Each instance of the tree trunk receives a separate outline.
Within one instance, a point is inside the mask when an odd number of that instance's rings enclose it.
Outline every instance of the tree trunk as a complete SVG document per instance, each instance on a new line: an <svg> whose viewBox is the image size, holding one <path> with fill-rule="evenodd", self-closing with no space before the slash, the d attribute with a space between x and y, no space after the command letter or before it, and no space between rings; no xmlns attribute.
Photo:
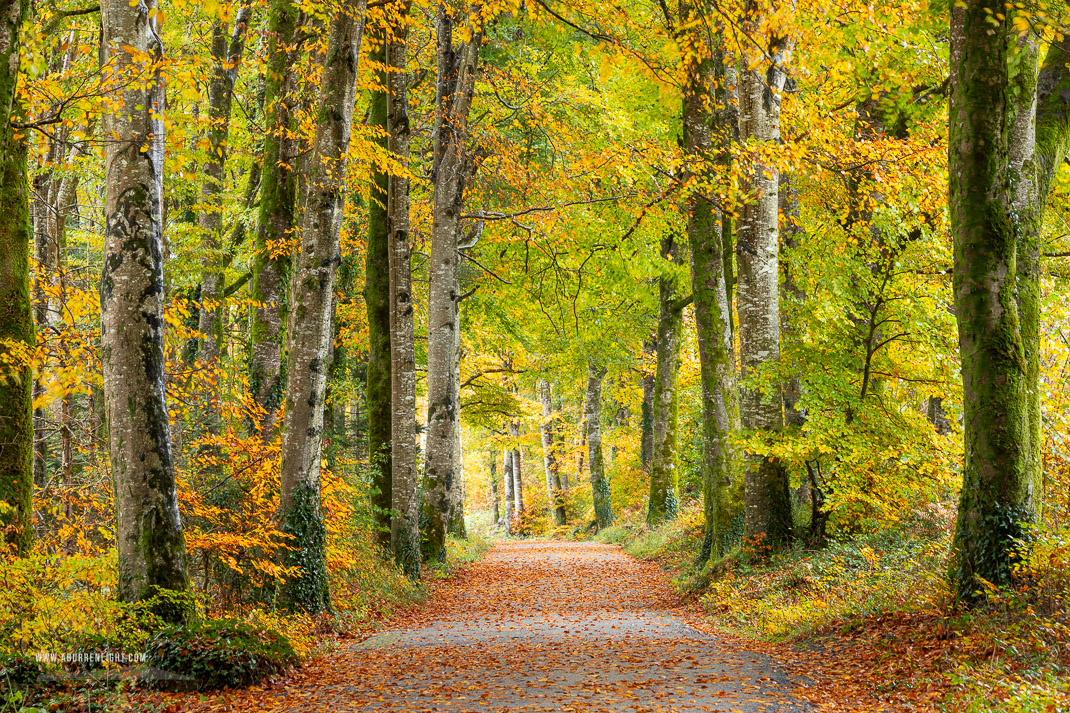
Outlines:
<svg viewBox="0 0 1070 713"><path fill-rule="evenodd" d="M290 259L284 245L294 227L296 203L296 180L293 168L296 164L298 147L294 129L294 103L296 99L296 68L298 53L295 42L300 22L297 6L290 0L271 0L268 10L267 65L265 75L265 119L268 127L264 139L259 220L252 270L251 298L259 304L252 310L250 331L249 385L252 398L263 411L255 425L262 438L267 439L271 436L284 389L284 380L281 346L284 338L283 316Z"/></svg>
<svg viewBox="0 0 1070 713"><path fill-rule="evenodd" d="M798 313L807 297L799 285L788 261L782 259L783 285L781 323L781 343L797 347L802 342L802 335L798 325ZM800 221L800 206L797 187L791 175L780 175L780 186L779 191L780 211L783 221L781 228L781 245L789 251L797 249L804 234ZM793 361L783 385L784 416L786 425L791 428L800 429L805 423L805 415L798 405L802 397L802 381Z"/></svg>
<svg viewBox="0 0 1070 713"><path fill-rule="evenodd" d="M556 446L556 436L557 418L553 411L551 387L548 381L541 379L538 385L542 409L541 438L543 450L543 460L548 499L553 513L554 523L559 526L566 524L566 517L563 487L560 476Z"/></svg>
<svg viewBox="0 0 1070 713"><path fill-rule="evenodd" d="M103 379L117 520L116 536L119 558L119 598L129 602L153 598L161 589L184 593L190 588L185 563L185 541L178 508L165 387L166 380L163 329L164 288L162 230L162 196L164 140L164 85L159 66L164 53L156 28L156 0L148 0L132 8L128 3L106 3L102 8L104 53L120 72L148 73L152 81L129 83L118 93L115 112L105 117L104 134L116 138L105 145L105 260L101 281ZM172 599L157 606L158 614L171 621L183 619L187 610Z"/></svg>
<svg viewBox="0 0 1070 713"><path fill-rule="evenodd" d="M648 469L652 461L653 455L653 413L655 378L655 374L643 373L641 380L643 393L640 420L641 437L640 446L640 462L644 469ZM643 348L644 354L655 354L655 344L644 339Z"/></svg>
<svg viewBox="0 0 1070 713"><path fill-rule="evenodd" d="M490 472L491 503L492 507L491 512L493 526L497 528L501 526L500 501L498 488L496 458L494 452L491 453Z"/></svg>
<svg viewBox="0 0 1070 713"><path fill-rule="evenodd" d="M778 173L775 166L766 165L755 157L743 175L745 199L737 231L738 301L742 375L745 380L754 380L764 371L776 368L779 358L778 227ZM756 453L748 457L745 478L745 532L748 538L761 541L759 546L777 548L791 541L793 524L787 471L779 459ZM741 80L741 126L743 135L765 145L774 144L779 140L780 98L786 76L783 65L789 49L783 38L770 38L774 54L769 68L758 67L744 71ZM782 398L779 384L765 393L754 385L746 385L742 391L741 407L742 425L749 430L775 433L783 429Z"/></svg>
<svg viewBox="0 0 1070 713"><path fill-rule="evenodd" d="M606 373L606 368L589 364L586 394L586 440L588 445L590 478L596 528L600 530L612 525L614 517L611 502L610 485L605 472L601 441L601 395L602 383Z"/></svg>
<svg viewBox="0 0 1070 713"><path fill-rule="evenodd" d="M454 361L459 299L457 240L467 174L465 145L479 53L483 37L482 30L477 30L468 42L457 48L453 45L454 18L440 5L437 26L438 74L436 92L436 116L433 177L435 190L431 232L430 277L428 313L428 405L424 500L428 530L426 534L427 558L444 562L446 533L452 516L453 488L459 485L454 452L456 447L455 427L457 411Z"/></svg>
<svg viewBox="0 0 1070 713"><path fill-rule="evenodd" d="M245 0L237 13L231 31L221 19L214 20L212 28L211 57L214 67L208 93L208 156L203 168L204 180L202 189L199 225L202 232L202 248L201 305L198 329L202 336L200 356L209 373L205 407L208 434L218 434L220 429L219 361L223 336L224 245L223 240L223 193L234 85L241 65L247 29L252 16L252 7L249 0Z"/></svg>
<svg viewBox="0 0 1070 713"><path fill-rule="evenodd" d="M951 431L951 423L947 416L946 412L943 405L943 398L932 396L927 399L925 411L927 418L938 435L948 435Z"/></svg>
<svg viewBox="0 0 1070 713"><path fill-rule="evenodd" d="M512 457L513 451L505 447L503 457L503 473L504 491L503 496L505 520L505 528L507 532L511 531L513 523L514 509L514 497L513 493L514 485L512 466Z"/></svg>
<svg viewBox="0 0 1070 713"><path fill-rule="evenodd" d="M524 514L525 509L523 479L523 469L522 450L519 448L514 448L512 452L513 489L515 513L518 518Z"/></svg>
<svg viewBox="0 0 1070 713"><path fill-rule="evenodd" d="M0 547L13 549L20 554L27 554L32 546L33 530L32 500L34 479L34 421L32 407L33 381L30 358L35 345L34 325L30 289L30 265L31 223L27 171L27 145L25 136L17 137L10 121L21 111L15 94L18 77L21 27L29 10L29 0L0 0L0 342L13 352L16 344L25 349L25 358L14 373L7 374L0 381L0 458L0 501L7 507L0 515Z"/></svg>
<svg viewBox="0 0 1070 713"><path fill-rule="evenodd" d="M648 504L647 523L653 527L666 520L675 519L678 508L677 440L679 399L677 385L681 359L682 330L683 324L682 313L684 306L678 295L677 277L666 269L659 278L659 316L656 345L657 362L653 398L652 455ZM662 241L662 255L675 265L679 264L682 257L675 238L671 235Z"/></svg>
<svg viewBox="0 0 1070 713"><path fill-rule="evenodd" d="M331 20L317 115L317 126L306 178L298 236L300 241L289 324L288 352L289 368L282 445L280 512L283 532L291 536L294 549L284 552L283 565L296 568L298 573L283 580L280 599L290 611L319 612L330 608L326 567L326 529L321 506L320 481L324 403L329 357L333 344L334 285L339 258L339 237L344 206L345 168L358 81L358 63L366 3L362 0L338 12Z"/></svg>
<svg viewBox="0 0 1070 713"><path fill-rule="evenodd" d="M411 579L420 577L419 486L416 437L416 379L410 250L409 181L405 176L394 175L387 182L387 205L389 268L389 372L392 411L385 414L391 442L391 452L386 464L384 482L391 492L390 506L398 515L390 524L391 548L397 563ZM390 150L396 160L407 169L410 154L407 88L408 84L406 39L409 4L404 2L398 22L389 28L390 37L386 41L386 61L390 68L386 123ZM379 413L380 424L384 415Z"/></svg>
<svg viewBox="0 0 1070 713"><path fill-rule="evenodd" d="M587 399L585 395L580 404L581 413L579 420L579 436L580 446L576 454L577 464L577 480L582 480L582 476L584 469L585 458L587 450L587 420L588 416L587 407Z"/></svg>
<svg viewBox="0 0 1070 713"><path fill-rule="evenodd" d="M411 288L409 267L407 180L399 177L405 184L405 234L399 237L404 240L404 254L400 259L396 252L402 247L392 243L389 220L391 176L373 167L369 193L365 296L369 335L366 389L368 428L368 461L374 488L372 498L381 544L390 546L397 560L401 550L409 546L406 535L411 529L418 536L418 525L401 529L396 545L391 515L396 496L405 507L411 505L407 492L414 487L407 481L394 496L392 454L401 442L392 436L392 410L396 405L398 384L404 389L408 381L403 377L400 382L392 375L392 363L398 359L407 360L406 345L397 350L392 346L392 333L403 325L395 323L398 315L392 301L400 290L405 290L396 309L407 310L409 325L412 320ZM394 76L376 67L374 71L376 86L370 91L368 124L385 134L375 139L382 149L390 149L389 94ZM377 65L385 65L391 44L399 41L394 34L407 32L402 24L390 22L389 15L396 5L387 5L374 30L370 60ZM408 144L407 108L403 115L406 151ZM414 573L412 562L406 559L409 574ZM404 36L398 44L404 58Z"/></svg>
<svg viewBox="0 0 1070 713"><path fill-rule="evenodd" d="M726 166L731 160L728 152L738 118L728 95L735 78L725 59L722 41L720 37L709 57L698 56L689 63L683 103L683 131L685 151L694 168L695 189L688 202L688 232L703 405L703 496L705 527L700 563L721 552L722 533L741 508L739 488L742 484L740 455L730 439L739 429L739 410L730 299L725 264L731 262L731 255L724 255L723 221L710 199L718 165ZM689 6L683 17L691 19L696 9Z"/></svg>
<svg viewBox="0 0 1070 713"><path fill-rule="evenodd" d="M965 459L951 570L958 597L972 603L983 591L980 579L998 586L1010 583L1016 549L1034 516L1035 436L1039 439L1039 420L1033 418L1033 375L1039 316L1036 262L1039 258L1039 229L1050 180L1065 155L1067 143L1065 46L1052 48L1038 81L1031 44L1022 45L1006 26L992 29L989 18L1003 9L989 1L973 0L951 10L951 99L949 115L949 209L955 248L954 286L963 380Z"/></svg>
<svg viewBox="0 0 1070 713"><path fill-rule="evenodd" d="M460 316L458 307L457 323L454 333L454 376L453 381L455 410L453 427L455 436L454 455L454 465L455 481L451 493L452 500L449 533L457 537L467 538L464 516L465 484L463 461L463 442L460 418L461 413L460 388L460 363L461 355L460 332Z"/></svg>
<svg viewBox="0 0 1070 713"><path fill-rule="evenodd" d="M1044 215L1053 181L1070 148L1070 72L1065 63L1070 48L1070 40L1065 36L1050 47L1036 81L1036 100L1031 104L1036 118L1031 127L1027 121L1016 124L1016 142L1020 147L1023 139L1032 138L1032 148L1014 150L1013 168L1021 171L1022 177L1015 198L1015 228L1018 232L1016 260L1019 314L1026 365L1026 377L1029 454L1026 476L1033 494L1032 502L1035 516L1040 517L1043 504L1043 418L1041 404L1040 365L1040 306L1041 291L1040 244L1044 223ZM1023 130L1033 135L1021 136Z"/></svg>

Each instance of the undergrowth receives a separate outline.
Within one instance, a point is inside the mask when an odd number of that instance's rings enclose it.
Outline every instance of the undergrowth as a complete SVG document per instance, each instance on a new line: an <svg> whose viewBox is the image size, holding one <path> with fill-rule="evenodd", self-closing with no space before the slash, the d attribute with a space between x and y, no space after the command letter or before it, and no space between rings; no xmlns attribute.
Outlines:
<svg viewBox="0 0 1070 713"><path fill-rule="evenodd" d="M1067 667L1070 663L1070 566L1070 528L1055 528L1039 533L1032 550L1019 568L1019 587L1008 590L990 589L986 606L969 611L955 605L945 578L954 516L953 506L929 506L906 513L899 522L856 523L851 531L834 532L824 548L808 549L800 545L768 558L757 555L745 542L699 568L695 565L703 537L701 505L692 501L683 506L677 520L649 529L639 513L623 513L614 526L596 534L595 540L621 545L629 554L663 564L680 593L697 600L722 630L773 645L784 645L840 666L840 672L848 671L878 700L921 710L967 711L971 713L1052 712L1070 709Z"/></svg>

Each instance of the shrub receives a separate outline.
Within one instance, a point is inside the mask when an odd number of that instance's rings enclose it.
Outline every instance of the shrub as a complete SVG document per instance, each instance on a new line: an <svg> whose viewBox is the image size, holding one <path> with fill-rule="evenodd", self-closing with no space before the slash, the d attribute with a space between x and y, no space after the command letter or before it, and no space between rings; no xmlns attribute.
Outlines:
<svg viewBox="0 0 1070 713"><path fill-rule="evenodd" d="M42 673L40 665L32 658L17 652L0 653L0 679L8 686L16 688L23 688L36 682Z"/></svg>
<svg viewBox="0 0 1070 713"><path fill-rule="evenodd" d="M144 682L150 686L163 689L208 690L252 685L299 662L290 642L276 631L256 628L246 623L233 620L208 620L164 628L154 635L146 647L146 660L151 669Z"/></svg>

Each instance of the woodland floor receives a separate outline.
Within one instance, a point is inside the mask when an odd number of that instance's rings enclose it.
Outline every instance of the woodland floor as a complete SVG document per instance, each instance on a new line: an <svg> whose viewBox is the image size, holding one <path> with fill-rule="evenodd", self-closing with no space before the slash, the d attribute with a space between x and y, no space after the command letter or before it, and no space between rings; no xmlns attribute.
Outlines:
<svg viewBox="0 0 1070 713"><path fill-rule="evenodd" d="M251 689L229 696L224 708L240 711L584 711L738 711L748 713L812 710L794 690L807 682L789 676L770 655L747 649L743 644L698 630L702 623L680 602L657 565L632 558L617 547L598 543L539 542L499 543L481 560L437 587L430 601L390 628L308 664L303 670L266 690ZM219 700L202 702L218 711Z"/></svg>

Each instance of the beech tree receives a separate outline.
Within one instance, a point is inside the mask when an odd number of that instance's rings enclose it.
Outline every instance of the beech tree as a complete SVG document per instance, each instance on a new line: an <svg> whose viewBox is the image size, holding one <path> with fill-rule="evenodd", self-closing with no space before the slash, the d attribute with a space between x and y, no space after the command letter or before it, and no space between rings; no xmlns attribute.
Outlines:
<svg viewBox="0 0 1070 713"><path fill-rule="evenodd" d="M710 195L716 187L716 169L727 169L731 143L738 132L738 113L730 98L736 82L734 69L726 56L723 33L709 37L693 33L682 34L695 47L686 66L682 116L684 150L690 166L688 178L694 183L688 206L688 232L703 410L703 494L705 530L700 562L720 553L722 531L738 507L730 491L742 484L739 457L731 438L740 429L735 355L728 278L732 255L732 232L730 212L718 210ZM691 26L704 7L681 2L680 15L685 25Z"/></svg>
<svg viewBox="0 0 1070 713"><path fill-rule="evenodd" d="M397 388L390 368L395 354L391 340L396 315L391 305L391 297L398 288L391 284L392 277L389 214L390 174L376 166L370 178L364 296L368 328L368 358L366 386L368 429L368 451L376 492L373 496L381 544L391 545L393 529L390 513L393 501L392 466L392 410L396 405L393 400ZM381 149L388 149L392 137L389 122L389 95L392 78L387 70L389 43L402 28L391 23L397 4L391 3L374 15L375 21L369 29L372 42L369 58L375 68L375 85L370 92L368 123L381 133L375 140Z"/></svg>
<svg viewBox="0 0 1070 713"><path fill-rule="evenodd" d="M20 365L15 371L0 378L0 444L0 502L4 509L0 516L0 543L22 553L28 552L33 537L32 520L34 429L32 406L33 379L28 354L35 342L33 312L30 293L29 245L31 241L26 135L11 124L20 114L16 90L18 79L21 28L30 7L27 0L8 0L0 4L0 344L11 350L21 349L24 353L17 358Z"/></svg>
<svg viewBox="0 0 1070 713"><path fill-rule="evenodd" d="M547 380L541 379L538 386L542 412L542 420L540 433L543 450L544 469L548 498L553 508L553 516L555 524L563 526L566 522L566 513L564 503L564 493L565 487L562 481L556 448L557 431L556 430L557 420L555 416L552 401L552 392L550 384Z"/></svg>
<svg viewBox="0 0 1070 713"><path fill-rule="evenodd" d="M297 35L305 19L291 0L272 0L268 6L267 59L264 92L266 129L264 141L259 214L250 292L257 305L252 311L249 333L250 349L248 372L251 396L264 412L257 429L267 439L275 425L285 386L282 348L285 341L285 302L288 288L289 258L283 244L294 228L297 205L297 184L295 172L298 149L295 127Z"/></svg>
<svg viewBox="0 0 1070 713"><path fill-rule="evenodd" d="M1039 242L1044 210L1054 175L1066 156L1070 135L1070 85L1065 59L1070 46L1064 38L1052 46L1038 77L1037 68L1038 48L1031 33L1020 34L1009 22L992 24L1002 7L980 0L958 4L951 13L951 96L949 114L949 209L955 249L954 289L963 379L965 459L951 570L958 597L975 602L983 590L983 581L1000 586L1010 582L1018 548L1029 539L1028 529L1037 507L1038 452L1041 430L1037 397L1039 313Z"/></svg>
<svg viewBox="0 0 1070 713"><path fill-rule="evenodd" d="M678 287L679 279L672 271L686 257L672 234L662 239L662 255L670 264L658 279L659 301L659 314L656 342L657 365L652 396L652 450L650 488L647 517L648 524L654 525L676 518L678 503L677 442L679 397L677 381L680 368L683 324L683 310L693 298L680 296Z"/></svg>
<svg viewBox="0 0 1070 713"><path fill-rule="evenodd" d="M459 486L455 452L457 437L456 367L460 291L457 274L459 224L472 154L466 146L467 131L483 34L482 17L473 15L462 28L468 39L455 46L454 34L459 22L451 9L442 4L437 15L437 72L433 175L434 179L434 205L431 233L430 284L428 302L428 409L424 497L428 523L426 557L443 561L446 534L452 517L453 489Z"/></svg>
<svg viewBox="0 0 1070 713"><path fill-rule="evenodd" d="M391 546L395 559L408 576L415 578L420 575L419 526L419 480L416 438L416 372L409 220L409 180L404 174L389 177L387 204L390 283L390 369L392 398L390 480L392 509L399 515L391 521ZM390 6L393 13L385 53L389 71L387 125L391 155L408 171L410 151L409 146L410 135L407 92L408 81L406 41L408 37L407 22L409 8L407 2Z"/></svg>
<svg viewBox="0 0 1070 713"><path fill-rule="evenodd" d="M292 549L287 550L282 562L298 571L283 582L282 599L289 608L314 613L330 608L326 568L326 530L321 507L320 476L324 411L329 357L333 350L334 284L340 258L338 244L345 198L342 191L358 80L358 65L366 4L363 0L334 11L327 37L318 107L318 122L302 198L298 233L300 241L288 330L288 377L282 445L280 508L283 532L293 537Z"/></svg>
<svg viewBox="0 0 1070 713"><path fill-rule="evenodd" d="M614 518L609 483L605 469L602 447L601 413L602 385L607 370L592 363L588 367L588 374L586 391L585 426L586 441L588 449L588 462L596 529L602 529L612 525Z"/></svg>
<svg viewBox="0 0 1070 713"><path fill-rule="evenodd" d="M109 3L102 8L104 58L120 72L144 79L124 84L113 112L105 116L104 132L110 139L105 146L105 263L100 286L104 387L117 524L116 535L119 557L119 594L124 601L138 601L165 595L158 607L161 615L172 620L185 617L185 609L164 593L185 592L189 587L185 558L185 540L178 507L167 400L163 336L164 277L162 255L162 196L164 176L164 85L160 74L163 49L156 27L156 3Z"/></svg>
<svg viewBox="0 0 1070 713"><path fill-rule="evenodd" d="M767 369L777 367L780 352L778 202L778 169L756 157L746 169L743 189L747 194L737 226L738 302L741 360L744 383L741 402L743 428L774 434L783 428L782 397L778 380L765 387L751 383ZM793 525L788 474L779 458L756 453L748 459L745 480L746 535L752 538L762 538L765 546L778 547L791 540ZM739 96L741 136L766 145L777 142L780 135L780 102L786 76L784 65L790 52L790 42L787 37L769 37L770 57L757 66L741 72ZM748 15L747 20L753 28L759 26L759 19Z"/></svg>

